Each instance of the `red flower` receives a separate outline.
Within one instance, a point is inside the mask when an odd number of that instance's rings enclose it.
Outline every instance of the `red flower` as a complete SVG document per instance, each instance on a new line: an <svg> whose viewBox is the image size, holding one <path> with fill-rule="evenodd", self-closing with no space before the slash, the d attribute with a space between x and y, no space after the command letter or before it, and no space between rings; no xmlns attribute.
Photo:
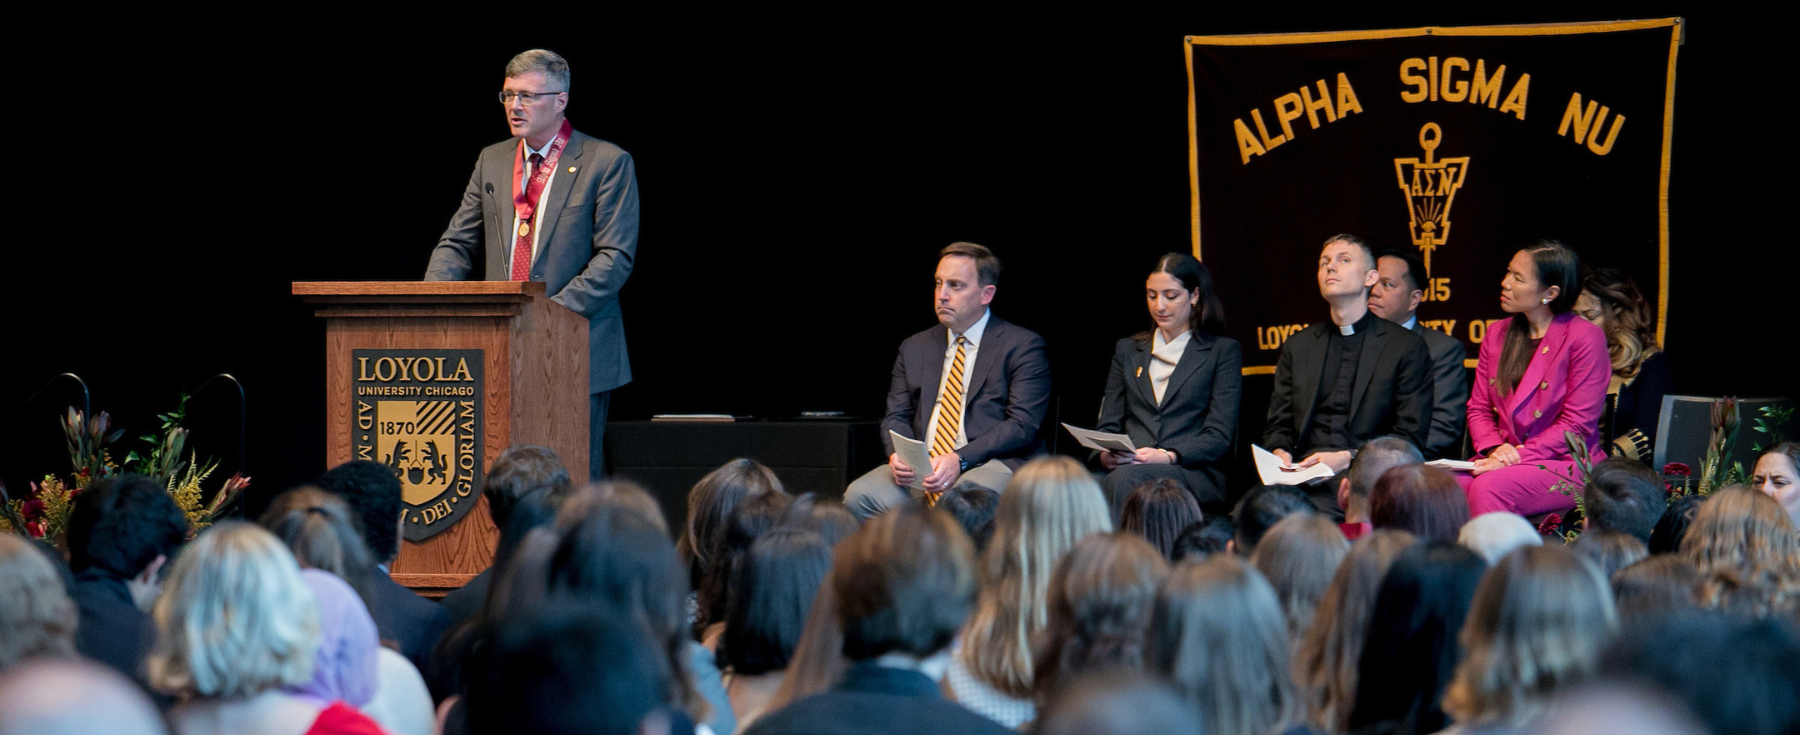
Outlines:
<svg viewBox="0 0 1800 735"><path fill-rule="evenodd" d="M1665 488L1666 494L1672 495L1676 493L1677 489L1672 482L1665 482Z"/></svg>
<svg viewBox="0 0 1800 735"><path fill-rule="evenodd" d="M1558 514L1552 513L1545 518L1539 525L1537 530L1542 535L1547 535L1557 533L1562 521L1562 517Z"/></svg>
<svg viewBox="0 0 1800 735"><path fill-rule="evenodd" d="M43 525L35 521L26 523L26 531L34 538L44 538L45 532Z"/></svg>
<svg viewBox="0 0 1800 735"><path fill-rule="evenodd" d="M1669 475L1676 475L1684 477L1691 477L1691 470L1689 466L1683 463L1676 462L1672 462L1665 465L1662 469L1662 474Z"/></svg>
<svg viewBox="0 0 1800 735"><path fill-rule="evenodd" d="M38 499L33 499L22 502L21 506L21 514L28 519L41 519L44 507L44 503Z"/></svg>

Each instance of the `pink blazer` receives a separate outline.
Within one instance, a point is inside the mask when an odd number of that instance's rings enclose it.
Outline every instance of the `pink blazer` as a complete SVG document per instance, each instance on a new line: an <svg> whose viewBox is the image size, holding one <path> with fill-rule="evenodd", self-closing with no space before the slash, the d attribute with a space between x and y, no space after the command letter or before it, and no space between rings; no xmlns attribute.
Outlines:
<svg viewBox="0 0 1800 735"><path fill-rule="evenodd" d="M1592 457L1603 457L1598 424L1605 404L1612 369L1603 330L1572 312L1556 315L1515 391L1503 398L1495 381L1511 319L1494 323L1487 332L1480 349L1474 386L1466 409L1472 445L1483 455L1502 444L1511 444L1518 448L1522 461L1571 460L1564 433L1571 430L1584 438Z"/></svg>

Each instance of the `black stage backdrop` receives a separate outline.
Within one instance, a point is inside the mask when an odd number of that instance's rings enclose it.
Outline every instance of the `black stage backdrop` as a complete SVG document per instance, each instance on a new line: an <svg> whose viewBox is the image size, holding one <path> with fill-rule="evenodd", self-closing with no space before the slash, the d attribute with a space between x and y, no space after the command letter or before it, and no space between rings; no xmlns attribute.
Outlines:
<svg viewBox="0 0 1800 735"><path fill-rule="evenodd" d="M1141 282L1157 255L1190 247L1184 36L1688 16L1675 116L1669 344L1682 392L1753 395L1792 390L1791 245L1771 237L1789 230L1774 181L1782 121L1762 101L1783 76L1771 50L1782 44L1779 28L1720 6L1564 3L1550 10L1426 8L1309 14L1207 8L1151 15L1106 9L977 23L966 13L929 18L911 5L822 18L814 14L598 18L538 35L492 17L453 28L357 16L295 16L222 30L185 18L99 19L76 35L7 34L16 142L9 148L0 411L9 411L54 373L76 371L132 437L152 431L179 391L222 371L237 375L248 389L247 457L254 513L276 492L323 471L323 327L289 291L291 281L418 279L482 147L506 136L494 96L509 56L536 45L559 50L574 65L570 117L581 130L618 143L636 157L645 206L639 261L621 299L636 380L614 396L614 418L704 410L781 417L812 409L878 416L898 340L933 323L927 304L934 250L961 238L990 245L1007 261L995 312L1047 337L1063 419L1079 424L1095 414L1112 341L1146 327ZM71 392L55 386L0 428L0 478L17 490L32 476L68 468L53 418ZM194 399L191 422L198 451L236 465L235 398L216 384ZM1251 377L1244 424L1260 428L1268 378ZM1471 299L1495 287L1498 272L1458 288ZM1449 130L1446 153L1469 139ZM1536 99L1532 116L1561 113Z"/></svg>

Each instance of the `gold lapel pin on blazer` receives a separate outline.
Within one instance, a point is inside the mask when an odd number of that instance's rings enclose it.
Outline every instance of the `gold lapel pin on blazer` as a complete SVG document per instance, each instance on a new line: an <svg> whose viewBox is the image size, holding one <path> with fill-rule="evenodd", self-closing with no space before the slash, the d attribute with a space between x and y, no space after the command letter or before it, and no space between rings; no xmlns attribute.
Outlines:
<svg viewBox="0 0 1800 735"><path fill-rule="evenodd" d="M1137 369L1135 377L1141 377L1143 373L1143 369L1140 365Z"/></svg>
<svg viewBox="0 0 1800 735"><path fill-rule="evenodd" d="M570 174L576 173L577 169L577 167L572 166L568 168L568 173L572 173Z"/></svg>

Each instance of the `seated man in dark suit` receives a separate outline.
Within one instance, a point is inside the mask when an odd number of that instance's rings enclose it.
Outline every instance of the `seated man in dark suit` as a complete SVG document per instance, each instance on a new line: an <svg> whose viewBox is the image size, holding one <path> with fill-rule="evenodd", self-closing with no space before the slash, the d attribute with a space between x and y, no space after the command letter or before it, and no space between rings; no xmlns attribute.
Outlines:
<svg viewBox="0 0 1800 735"><path fill-rule="evenodd" d="M955 243L941 250L935 280L934 303L940 324L903 340L894 368L885 417L881 424L882 440L889 450L889 462L850 483L844 502L859 519L867 519L907 500L915 477L922 475L923 491L934 498L964 480L998 491L1004 488L1014 469L1043 448L1038 434L1050 400L1050 371L1043 340L1037 334L992 316L988 306L995 295L1000 263L987 248L971 243ZM894 450L888 430L925 443L931 467L908 467Z"/></svg>
<svg viewBox="0 0 1800 735"><path fill-rule="evenodd" d="M972 606L976 586L972 545L954 519L942 511L910 503L870 521L838 545L827 584L834 598L843 636L843 653L852 666L833 690L801 699L754 722L747 735L876 735L886 733L1011 733L999 724L943 698L939 685L949 663L949 647Z"/></svg>
<svg viewBox="0 0 1800 735"><path fill-rule="evenodd" d="M542 490L546 492L571 485L567 469L554 451L546 447L531 445L508 447L493 463L484 478L483 496L487 499L489 516L504 537L513 507L526 495ZM462 587L445 595L442 604L456 623L469 619L483 607L495 569L491 566Z"/></svg>
<svg viewBox="0 0 1800 735"><path fill-rule="evenodd" d="M390 467L371 461L359 460L346 463L328 471L317 483L320 488L342 497L357 512L363 537L381 572L372 578L373 602L369 611L375 622L381 639L395 642L402 653L421 671L427 671L433 649L451 622L450 614L441 606L394 582L389 575L390 566L397 555L402 515L402 486Z"/></svg>
<svg viewBox="0 0 1800 735"><path fill-rule="evenodd" d="M70 594L79 611L75 642L80 654L105 664L148 687L143 658L153 637L149 612L161 588L160 572L189 531L190 523L160 482L141 475L130 474L102 480L77 495L69 516L66 539L75 582Z"/></svg>
<svg viewBox="0 0 1800 735"><path fill-rule="evenodd" d="M1431 359L1433 382L1432 409L1427 443L1417 447L1427 459L1460 458L1461 444L1466 426L1470 386L1465 366L1466 350L1460 341L1439 330L1422 326L1417 317L1417 310L1423 299L1425 272L1422 260L1411 250L1390 249L1380 252L1378 259L1379 280L1370 292L1369 310L1378 316L1413 332L1424 339Z"/></svg>
<svg viewBox="0 0 1800 735"><path fill-rule="evenodd" d="M1339 474L1348 468L1357 448L1376 436L1393 435L1421 447L1428 439L1433 403L1433 382L1429 352L1423 338L1368 311L1369 290L1380 280L1376 258L1366 242L1352 235L1337 235L1326 241L1319 258L1317 276L1321 294L1330 306L1330 319L1317 322L1287 339L1280 352L1262 445L1282 460L1306 467L1323 463ZM1320 511L1339 517L1333 485L1313 499Z"/></svg>

